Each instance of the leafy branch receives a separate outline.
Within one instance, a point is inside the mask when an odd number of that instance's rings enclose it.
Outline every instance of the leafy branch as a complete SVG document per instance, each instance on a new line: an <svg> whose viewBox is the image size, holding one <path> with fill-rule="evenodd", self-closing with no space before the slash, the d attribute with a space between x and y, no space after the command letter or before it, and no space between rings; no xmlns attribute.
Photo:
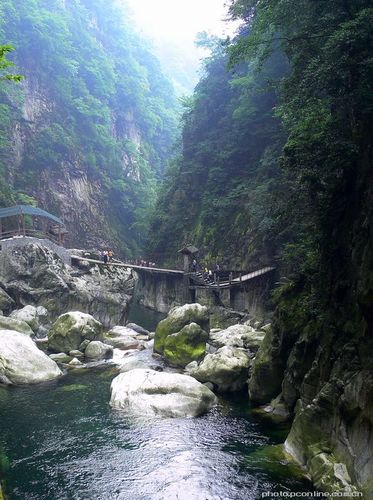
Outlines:
<svg viewBox="0 0 373 500"><path fill-rule="evenodd" d="M14 74L9 72L9 69L15 66L15 64L7 59L7 54L13 51L14 47L9 44L4 45L0 45L0 81L8 80L9 81L13 81L19 83L24 77L19 74Z"/></svg>

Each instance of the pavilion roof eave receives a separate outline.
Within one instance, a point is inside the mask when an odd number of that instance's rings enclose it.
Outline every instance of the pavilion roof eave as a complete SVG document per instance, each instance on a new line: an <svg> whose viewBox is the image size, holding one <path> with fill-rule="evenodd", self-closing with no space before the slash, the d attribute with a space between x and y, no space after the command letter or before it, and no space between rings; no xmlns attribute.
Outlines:
<svg viewBox="0 0 373 500"><path fill-rule="evenodd" d="M26 205L18 205L12 207L4 208L0 208L0 219L3 219L9 217L21 215L41 216L53 221L59 225L64 226L63 221L59 218L51 214L44 210L39 208Z"/></svg>

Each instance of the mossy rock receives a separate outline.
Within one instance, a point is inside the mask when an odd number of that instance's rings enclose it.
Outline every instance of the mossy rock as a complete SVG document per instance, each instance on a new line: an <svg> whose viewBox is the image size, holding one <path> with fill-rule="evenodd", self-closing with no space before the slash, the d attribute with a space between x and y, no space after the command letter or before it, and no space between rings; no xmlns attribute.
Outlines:
<svg viewBox="0 0 373 500"><path fill-rule="evenodd" d="M163 354L165 346L165 341L168 336L180 332L183 328L185 326L191 323L195 323L201 327L201 329L208 333L209 331L209 313L207 307L196 304L185 304L184 306L172 308L167 317L159 323L156 329L154 341L154 351L160 354Z"/></svg>
<svg viewBox="0 0 373 500"><path fill-rule="evenodd" d="M91 341L103 339L103 327L101 323L94 319L91 315L79 312L70 312L62 315L56 320L48 334L49 348L51 351L59 353L62 352L68 353L71 351L78 350L82 342L87 339Z"/></svg>
<svg viewBox="0 0 373 500"><path fill-rule="evenodd" d="M30 326L24 321L9 317L1 316L0 317L0 329L5 330L17 331L17 332L26 334L26 335L30 336L34 335L34 333Z"/></svg>
<svg viewBox="0 0 373 500"><path fill-rule="evenodd" d="M273 336L273 331L269 330L266 334L260 346L253 362L251 376L248 383L250 399L257 404L263 404L269 402L281 392L281 385L283 377L283 361L278 359L276 355L276 351L273 347L274 341Z"/></svg>
<svg viewBox="0 0 373 500"><path fill-rule="evenodd" d="M187 325L178 332L166 337L164 345L164 357L171 365L184 367L191 362L200 360L206 354L206 342L208 338L208 334L196 323L192 323Z"/></svg>

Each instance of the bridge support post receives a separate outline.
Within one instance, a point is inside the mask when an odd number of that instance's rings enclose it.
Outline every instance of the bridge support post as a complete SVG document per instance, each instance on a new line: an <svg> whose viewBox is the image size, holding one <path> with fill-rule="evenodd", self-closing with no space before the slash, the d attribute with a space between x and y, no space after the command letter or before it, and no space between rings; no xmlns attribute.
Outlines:
<svg viewBox="0 0 373 500"><path fill-rule="evenodd" d="M191 301L191 294L189 288L189 279L187 275L185 273L183 276L183 289L184 303L190 303Z"/></svg>

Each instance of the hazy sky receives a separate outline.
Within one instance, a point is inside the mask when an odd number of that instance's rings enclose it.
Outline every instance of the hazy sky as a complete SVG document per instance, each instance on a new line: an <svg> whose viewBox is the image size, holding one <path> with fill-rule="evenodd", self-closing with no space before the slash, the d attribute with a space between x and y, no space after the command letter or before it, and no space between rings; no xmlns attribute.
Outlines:
<svg viewBox="0 0 373 500"><path fill-rule="evenodd" d="M127 0L127 1L134 13L136 22L141 26L141 30L150 37L167 39L182 43L194 41L197 33L201 31L208 31L214 34L221 36L232 33L232 26L226 25L223 20L227 15L227 9L225 5L226 0Z"/></svg>

